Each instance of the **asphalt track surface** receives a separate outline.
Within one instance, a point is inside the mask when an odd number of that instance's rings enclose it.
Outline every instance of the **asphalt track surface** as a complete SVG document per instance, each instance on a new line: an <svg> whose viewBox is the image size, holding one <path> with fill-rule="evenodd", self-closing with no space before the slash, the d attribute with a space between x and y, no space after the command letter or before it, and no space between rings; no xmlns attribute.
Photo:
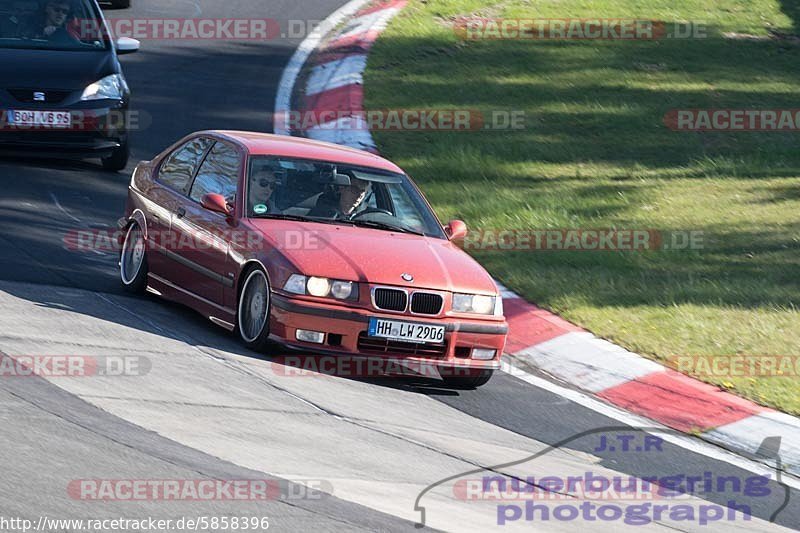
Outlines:
<svg viewBox="0 0 800 533"><path fill-rule="evenodd" d="M460 475L471 480L491 473L468 473L488 467L516 477L566 476L590 471L597 475L657 476L710 474L747 480L753 473L668 443L660 449L643 450L641 433L564 398L502 373L476 391L451 391L428 381L354 380L332 377L292 377L264 356L242 349L234 338L186 309L150 298L129 298L118 287L115 254L75 252L64 248L63 237L72 230L113 228L123 209L129 174L136 160L148 159L188 132L209 128L270 131L277 82L298 40L278 39L269 42L145 41L139 53L122 58L136 110L153 119L148 129L132 134L133 157L128 172L104 173L98 163L0 158L0 352L7 354L70 354L143 358L151 368L144 376L0 380L0 517L115 518L226 516L269 517L271 530L412 530L420 515L414 501L421 492L427 526L447 530L485 530L497 525L497 504L454 500L452 480L436 486L437 481ZM70 482L82 479L279 479L281 496L267 501L149 501L101 502L73 498L67 490ZM716 491L687 501L694 506L735 500L752 508L753 520L722 520L708 525L668 520L646 526L627 526L619 520L510 522L504 527L544 530L605 530L651 529L688 531L781 529L767 522L778 512L775 522L787 528L800 528L800 494L771 481L768 497ZM288 20L321 20L344 1L176 1L134 0L134 7L108 16L172 18L275 18L285 29ZM597 451L601 437L634 436L637 445L627 451ZM302 485L327 487L333 495L303 492Z"/></svg>

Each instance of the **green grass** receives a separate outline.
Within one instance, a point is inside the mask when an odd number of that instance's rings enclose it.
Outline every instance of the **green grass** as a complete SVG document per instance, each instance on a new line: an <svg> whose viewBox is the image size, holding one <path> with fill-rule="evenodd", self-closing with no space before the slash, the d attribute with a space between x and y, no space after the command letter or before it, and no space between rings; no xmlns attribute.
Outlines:
<svg viewBox="0 0 800 533"><path fill-rule="evenodd" d="M661 120L673 108L800 108L799 44L791 38L770 38L770 30L792 35L800 33L800 10L795 0L709 1L601 1L563 0L558 2L443 0L413 0L379 40L370 57L365 83L367 108L525 110L527 127L519 131L447 132L375 132L380 151L416 178L442 219L461 218L473 229L615 228L705 231L705 249L688 252L473 252L494 276L523 296L612 341L665 363L672 355L800 355L800 133L706 133L670 131ZM455 17L472 15L493 17L564 18L616 17L705 22L709 34L706 39L643 41L461 41L451 27ZM800 377L752 378L741 377L715 381L759 402L800 415ZM729 32L761 38L729 38Z"/></svg>

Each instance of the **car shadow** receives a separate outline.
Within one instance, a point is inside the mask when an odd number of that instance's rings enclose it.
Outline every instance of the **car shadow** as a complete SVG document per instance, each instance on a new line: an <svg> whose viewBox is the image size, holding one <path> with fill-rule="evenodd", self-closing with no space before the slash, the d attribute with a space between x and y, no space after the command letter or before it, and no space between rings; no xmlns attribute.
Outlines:
<svg viewBox="0 0 800 533"><path fill-rule="evenodd" d="M236 334L214 324L186 306L165 300L150 294L139 296L92 292L76 288L4 281L0 281L0 291L17 298L26 300L39 307L82 315L123 326L142 333L184 343L189 347L204 350L214 350L258 361L268 362L275 376L320 375L432 396L459 396L459 390L448 387L435 377L411 375L410 371L401 375L380 371L387 367L366 363L367 358L310 353L290 352L274 344L265 354L244 348ZM388 368L398 369L399 356ZM225 355L205 352L214 357Z"/></svg>

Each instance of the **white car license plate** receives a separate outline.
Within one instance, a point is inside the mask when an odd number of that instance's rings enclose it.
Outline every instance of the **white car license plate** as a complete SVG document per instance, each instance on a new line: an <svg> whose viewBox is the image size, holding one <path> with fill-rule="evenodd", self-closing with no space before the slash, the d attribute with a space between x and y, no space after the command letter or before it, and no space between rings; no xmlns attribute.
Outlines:
<svg viewBox="0 0 800 533"><path fill-rule="evenodd" d="M445 336L445 326L440 326L375 318L371 318L369 324L368 336L417 343L431 343L440 344L444 342Z"/></svg>
<svg viewBox="0 0 800 533"><path fill-rule="evenodd" d="M45 111L31 110L8 110L8 124L18 126L40 127L61 128L69 128L71 125L71 116L70 112Z"/></svg>

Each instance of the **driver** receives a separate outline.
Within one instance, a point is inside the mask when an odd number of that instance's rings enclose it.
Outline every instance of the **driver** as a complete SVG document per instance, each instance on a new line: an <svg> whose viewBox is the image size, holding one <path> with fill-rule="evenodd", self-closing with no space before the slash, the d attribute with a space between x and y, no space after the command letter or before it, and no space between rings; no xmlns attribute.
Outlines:
<svg viewBox="0 0 800 533"><path fill-rule="evenodd" d="M273 195L276 189L280 183L280 179L273 170L267 169L261 169L251 178L250 197L251 210L255 211L256 206L261 206L266 206L266 211L257 214L274 213L278 211ZM260 210L265 209L261 207Z"/></svg>
<svg viewBox="0 0 800 533"><path fill-rule="evenodd" d="M70 0L47 0L43 5L43 11L32 21L26 34L27 38L46 40L52 42L73 42L77 40L67 29L67 22L72 12L72 5Z"/></svg>
<svg viewBox="0 0 800 533"><path fill-rule="evenodd" d="M350 185L338 185L328 190L320 196L314 208L309 212L309 216L324 218L337 219L350 218L364 201L367 195L370 183L367 181L356 178L350 178Z"/></svg>

